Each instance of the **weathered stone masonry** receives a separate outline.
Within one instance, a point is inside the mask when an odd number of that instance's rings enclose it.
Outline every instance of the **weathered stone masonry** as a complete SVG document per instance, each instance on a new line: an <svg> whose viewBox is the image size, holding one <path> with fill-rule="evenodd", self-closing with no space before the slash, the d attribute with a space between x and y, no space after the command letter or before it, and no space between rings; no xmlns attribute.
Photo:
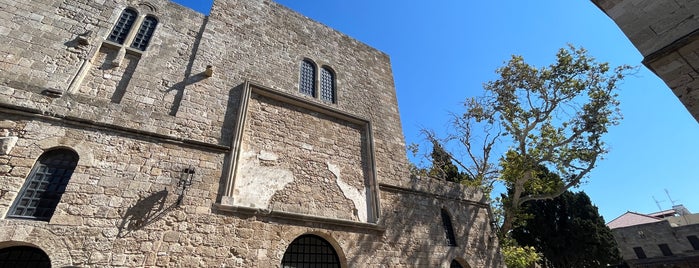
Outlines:
<svg viewBox="0 0 699 268"><path fill-rule="evenodd" d="M293 240L308 233L327 241L337 253L341 267L446 267L455 262L464 267L503 267L482 192L473 189L427 179L410 178L389 59L387 55L270 1L216 0L208 17L165 0L37 0L26 2L0 0L0 85L0 251L25 245L45 252L53 266L123 266L278 267ZM13 217L12 207L43 153L62 148L76 152L80 159L49 221ZM299 92L299 69L303 59L334 71L335 103ZM123 45L107 39L125 8L138 15ZM129 47L145 17L158 21L146 50ZM451 217L457 245L448 247L440 213L445 209ZM191 185L181 194L184 169L195 169Z"/></svg>

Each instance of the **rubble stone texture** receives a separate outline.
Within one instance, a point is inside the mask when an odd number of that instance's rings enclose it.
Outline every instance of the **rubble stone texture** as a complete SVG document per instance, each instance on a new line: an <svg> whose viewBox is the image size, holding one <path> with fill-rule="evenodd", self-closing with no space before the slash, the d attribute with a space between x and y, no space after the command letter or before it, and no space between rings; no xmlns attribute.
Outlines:
<svg viewBox="0 0 699 268"><path fill-rule="evenodd" d="M165 0L0 0L0 132L3 147L0 158L0 248L29 245L45 251L54 266L132 267L147 266L174 267L279 267L283 254L294 239L305 234L316 234L329 242L338 253L342 267L447 267L455 260L465 267L504 267L492 226L486 197L476 189L425 178L410 178L389 57L384 53L268 0L215 0L209 17ZM79 155L78 164L49 222L7 217L35 163L44 151L66 147ZM106 39L125 7L137 11L139 16L151 15L159 20L151 40L144 52ZM334 71L336 93L335 104L299 92L300 66L304 59ZM448 246L441 218L442 209L450 213L458 246ZM181 178L186 177L185 169L194 169L191 185L181 194Z"/></svg>

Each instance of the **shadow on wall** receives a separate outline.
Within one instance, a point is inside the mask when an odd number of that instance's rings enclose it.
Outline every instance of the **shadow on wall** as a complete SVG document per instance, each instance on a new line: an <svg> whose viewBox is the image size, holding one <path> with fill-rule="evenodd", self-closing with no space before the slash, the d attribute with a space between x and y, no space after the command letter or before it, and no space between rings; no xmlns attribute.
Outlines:
<svg viewBox="0 0 699 268"><path fill-rule="evenodd" d="M175 98L171 107L168 115L175 116L179 110L182 101L184 96L184 91L186 86L200 81L208 77L204 72L192 75L192 71L194 60L198 53L200 44L203 36L204 31L208 23L208 16L206 16L196 36L185 72L185 77L184 81L179 82L172 86L168 91L172 91L175 90L176 92Z"/></svg>
<svg viewBox="0 0 699 268"><path fill-rule="evenodd" d="M490 229L487 208L473 205L449 198L436 198L432 196L382 190L382 216L379 224L387 227L381 238L370 235L361 236L359 240L349 244L347 248L366 248L365 252L376 252L370 261L374 263L393 263L397 266L416 267L448 267L456 259L464 267L499 267L504 265L498 257L497 248L497 240ZM449 246L442 221L441 208L446 208L451 214L453 227L456 237L456 246ZM349 266L367 262L360 253L347 259ZM461 192L459 187L455 187L445 196L457 196ZM413 187L420 182L412 181ZM396 258L400 258L400 263L395 263ZM375 243L378 239L383 243ZM382 248L382 244L389 247ZM394 253L399 251L400 255Z"/></svg>
<svg viewBox="0 0 699 268"><path fill-rule="evenodd" d="M174 209L178 207L178 203L175 201L168 205L168 197L169 193L166 189L155 193L138 201L124 213L122 220L118 227L119 232L118 232L117 237L122 238L134 231L137 231L158 220Z"/></svg>
<svg viewBox="0 0 699 268"><path fill-rule="evenodd" d="M228 100L221 129L221 131L219 144L231 147L231 150L234 150L233 145L233 139L242 95L245 84L241 84L229 90ZM230 179L228 171L232 169L232 153L226 153L224 157L223 166L219 183L218 191L216 199L217 204L221 202L221 198L225 195L227 181Z"/></svg>

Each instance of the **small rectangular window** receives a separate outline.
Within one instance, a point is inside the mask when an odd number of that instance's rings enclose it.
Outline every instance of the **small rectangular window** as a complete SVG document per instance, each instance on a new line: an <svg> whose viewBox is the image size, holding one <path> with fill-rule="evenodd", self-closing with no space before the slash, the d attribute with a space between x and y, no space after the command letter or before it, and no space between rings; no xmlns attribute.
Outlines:
<svg viewBox="0 0 699 268"><path fill-rule="evenodd" d="M659 244L658 246L665 257L666 256L671 256L673 255L672 252L667 244Z"/></svg>
<svg viewBox="0 0 699 268"><path fill-rule="evenodd" d="M687 238L691 244L694 250L699 250L699 238L697 236L693 235L691 236L687 236Z"/></svg>
<svg viewBox="0 0 699 268"><path fill-rule="evenodd" d="M634 247L633 249L638 259L643 259L647 258L645 253L642 247Z"/></svg>

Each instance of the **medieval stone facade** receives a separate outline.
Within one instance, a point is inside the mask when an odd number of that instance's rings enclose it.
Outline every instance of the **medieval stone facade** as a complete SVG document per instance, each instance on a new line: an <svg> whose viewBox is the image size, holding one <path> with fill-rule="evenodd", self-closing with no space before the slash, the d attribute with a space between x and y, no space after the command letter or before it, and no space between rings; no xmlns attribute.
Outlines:
<svg viewBox="0 0 699 268"><path fill-rule="evenodd" d="M262 0L216 0L208 17L165 0L0 0L0 119L0 262L6 266L21 260L10 253L21 252L38 263L56 266L288 267L308 263L323 263L331 267L503 267L485 198L478 190L435 180L410 178L389 56L273 2Z"/></svg>
<svg viewBox="0 0 699 268"><path fill-rule="evenodd" d="M696 19L699 14L699 2L690 0L661 1L647 0L591 0L614 21L644 57L643 63L666 83L697 121L699 121L699 51L699 20Z"/></svg>

